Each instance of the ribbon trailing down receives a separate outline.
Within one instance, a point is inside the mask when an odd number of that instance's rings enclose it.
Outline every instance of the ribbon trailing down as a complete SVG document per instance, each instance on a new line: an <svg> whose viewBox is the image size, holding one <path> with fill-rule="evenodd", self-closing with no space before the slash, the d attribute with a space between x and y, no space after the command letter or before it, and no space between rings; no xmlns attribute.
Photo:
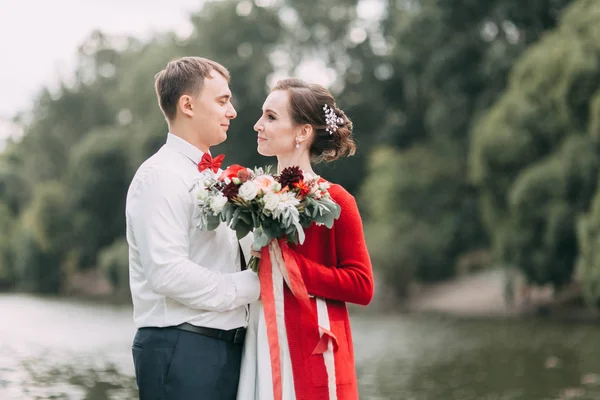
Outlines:
<svg viewBox="0 0 600 400"><path fill-rule="evenodd" d="M259 277L261 289L261 297L264 309L271 364L274 400L282 400L281 354L279 334L285 330L284 314L276 311L283 310L283 290L274 290L274 286L281 282L274 282L282 279L302 306L303 312L310 316L319 331L319 340L311 354L323 354L326 369L328 377L329 395L330 400L336 400L335 368L333 354L339 348L337 339L330 329L326 302L322 299L317 298L317 311L316 316L298 266L285 240L276 241L274 240L261 250L261 257L259 271Z"/></svg>

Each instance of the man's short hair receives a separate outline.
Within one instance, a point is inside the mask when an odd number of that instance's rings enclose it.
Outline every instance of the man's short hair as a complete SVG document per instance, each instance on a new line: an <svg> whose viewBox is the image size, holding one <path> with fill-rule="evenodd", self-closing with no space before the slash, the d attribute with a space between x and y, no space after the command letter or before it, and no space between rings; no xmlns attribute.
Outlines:
<svg viewBox="0 0 600 400"><path fill-rule="evenodd" d="M155 88L159 105L166 118L171 122L175 119L177 111L177 103L182 95L188 95L195 96L200 92L204 84L204 80L210 77L210 73L214 70L230 81L230 75L228 70L220 64L214 61L200 57L182 57L169 62L166 67L155 75Z"/></svg>

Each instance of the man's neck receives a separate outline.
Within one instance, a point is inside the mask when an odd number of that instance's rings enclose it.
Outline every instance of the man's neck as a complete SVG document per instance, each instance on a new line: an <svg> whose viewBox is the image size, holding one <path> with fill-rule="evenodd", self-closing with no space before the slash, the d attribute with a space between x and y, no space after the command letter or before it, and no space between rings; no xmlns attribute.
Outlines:
<svg viewBox="0 0 600 400"><path fill-rule="evenodd" d="M179 137L192 145L197 148L204 153L209 152L209 147L203 143L198 139L199 135L188 127L176 124L169 123L169 132L174 135Z"/></svg>

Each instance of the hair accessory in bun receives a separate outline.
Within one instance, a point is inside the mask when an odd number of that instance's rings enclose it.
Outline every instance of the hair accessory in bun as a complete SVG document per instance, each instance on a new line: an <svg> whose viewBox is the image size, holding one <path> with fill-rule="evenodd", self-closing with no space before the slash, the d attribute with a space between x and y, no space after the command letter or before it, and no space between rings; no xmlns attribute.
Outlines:
<svg viewBox="0 0 600 400"><path fill-rule="evenodd" d="M326 131L331 135L338 130L338 124L342 124L344 122L342 118L338 117L334 110L326 104L322 107L325 113L325 117L327 126Z"/></svg>

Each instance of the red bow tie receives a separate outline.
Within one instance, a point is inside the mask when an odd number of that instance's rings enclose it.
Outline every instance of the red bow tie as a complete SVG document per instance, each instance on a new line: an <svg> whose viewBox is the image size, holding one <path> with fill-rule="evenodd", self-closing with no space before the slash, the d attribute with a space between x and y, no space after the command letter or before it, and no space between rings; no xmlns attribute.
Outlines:
<svg viewBox="0 0 600 400"><path fill-rule="evenodd" d="M213 159L209 153L204 153L201 160L198 164L198 170L201 172L207 169L211 169L215 173L218 171L222 164L223 160L225 156L222 154L218 155Z"/></svg>

